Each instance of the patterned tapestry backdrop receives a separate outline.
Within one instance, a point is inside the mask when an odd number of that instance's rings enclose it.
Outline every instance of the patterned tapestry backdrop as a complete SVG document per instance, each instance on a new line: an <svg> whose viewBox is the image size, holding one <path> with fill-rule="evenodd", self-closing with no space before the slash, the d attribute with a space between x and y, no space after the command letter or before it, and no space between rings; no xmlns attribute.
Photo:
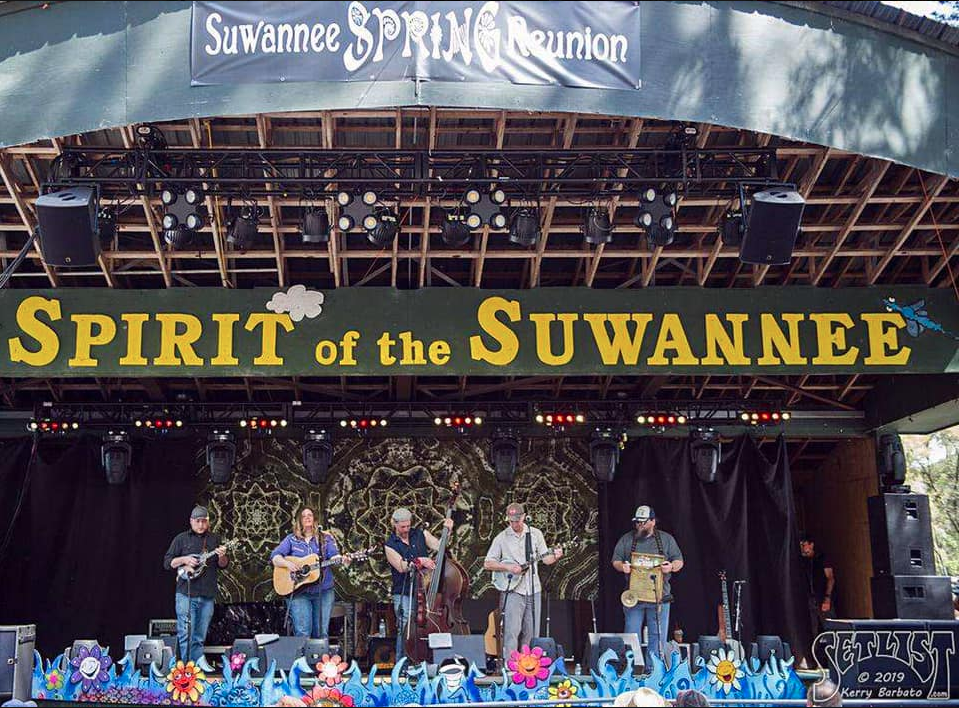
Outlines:
<svg viewBox="0 0 959 708"><path fill-rule="evenodd" d="M334 458L325 484L313 486L305 476L300 442L292 439L256 438L238 442L235 473L229 485L206 485L198 500L209 505L212 525L224 539L239 539L239 545L231 551L231 565L220 577L220 601L232 603L274 599L269 553L291 529L293 515L304 504L318 512L321 526L332 533L342 551L353 551L376 545L371 561L335 571L337 598L353 600L388 600L390 574L381 546L392 529L390 514L399 505L412 509L415 524L439 533L452 482L459 482L462 490L453 514L455 525L450 542L451 554L469 571L472 598L491 590L490 573L483 571L483 559L493 538L505 525L505 507L512 501L522 502L549 545L579 539L551 574L542 573L552 598L590 599L598 589L598 521L597 494L584 441L572 439L540 439L523 441L514 485L499 484L487 459L489 440L413 438L380 439L350 438L336 440ZM197 452L200 479L208 479L203 447Z"/></svg>

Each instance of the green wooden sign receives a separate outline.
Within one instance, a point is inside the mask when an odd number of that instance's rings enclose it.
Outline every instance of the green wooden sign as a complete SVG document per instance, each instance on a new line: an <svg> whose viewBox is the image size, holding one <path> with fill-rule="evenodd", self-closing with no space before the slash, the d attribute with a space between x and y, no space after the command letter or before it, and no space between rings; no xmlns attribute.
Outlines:
<svg viewBox="0 0 959 708"><path fill-rule="evenodd" d="M297 285L285 290L176 289L131 291L106 289L10 290L0 291L0 375L18 377L110 376L115 377L160 376L507 375L845 373L959 372L959 306L950 290L906 287L839 289L791 287L732 290L688 288L652 288L632 290L553 288L496 291L462 288L433 288L405 291L383 288L338 289L320 292Z"/></svg>

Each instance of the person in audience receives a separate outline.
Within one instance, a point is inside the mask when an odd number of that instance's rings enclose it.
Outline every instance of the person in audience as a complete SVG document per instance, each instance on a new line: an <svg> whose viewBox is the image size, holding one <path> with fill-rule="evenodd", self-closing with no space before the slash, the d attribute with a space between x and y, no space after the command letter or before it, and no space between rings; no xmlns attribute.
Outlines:
<svg viewBox="0 0 959 708"><path fill-rule="evenodd" d="M839 688L835 683L828 679L825 679L812 685L808 688L806 702L806 706L843 706L842 695Z"/></svg>
<svg viewBox="0 0 959 708"><path fill-rule="evenodd" d="M674 706L693 707L707 707L710 705L707 697L703 692L693 689L679 691L673 703Z"/></svg>

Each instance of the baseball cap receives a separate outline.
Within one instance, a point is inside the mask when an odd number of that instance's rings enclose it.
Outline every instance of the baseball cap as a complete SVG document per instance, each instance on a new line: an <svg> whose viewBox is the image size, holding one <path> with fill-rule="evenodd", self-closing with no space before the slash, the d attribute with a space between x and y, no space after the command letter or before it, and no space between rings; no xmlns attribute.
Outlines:
<svg viewBox="0 0 959 708"><path fill-rule="evenodd" d="M633 517L633 521L646 523L645 522L651 519L655 519L655 511L649 505L641 505L636 508Z"/></svg>
<svg viewBox="0 0 959 708"><path fill-rule="evenodd" d="M511 503L507 508L507 516L517 518L525 513L525 510L522 504L518 503Z"/></svg>
<svg viewBox="0 0 959 708"><path fill-rule="evenodd" d="M208 518L208 512L206 508L200 505L196 505L193 509L190 516L191 519L204 519Z"/></svg>

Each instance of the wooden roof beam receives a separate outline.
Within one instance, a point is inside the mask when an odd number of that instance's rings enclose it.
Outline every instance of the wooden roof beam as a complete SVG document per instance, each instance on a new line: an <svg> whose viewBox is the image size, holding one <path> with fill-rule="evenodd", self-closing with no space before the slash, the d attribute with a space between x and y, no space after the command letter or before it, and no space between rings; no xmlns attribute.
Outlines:
<svg viewBox="0 0 959 708"><path fill-rule="evenodd" d="M0 156L0 175L8 192L13 200L14 204L24 226L29 234L33 234L37 228L37 222L31 210L22 196L10 166L8 155L3 152ZM42 266L52 287L58 287L59 283L57 275L53 268L43 260L39 237L33 242L33 247L40 260Z"/></svg>

